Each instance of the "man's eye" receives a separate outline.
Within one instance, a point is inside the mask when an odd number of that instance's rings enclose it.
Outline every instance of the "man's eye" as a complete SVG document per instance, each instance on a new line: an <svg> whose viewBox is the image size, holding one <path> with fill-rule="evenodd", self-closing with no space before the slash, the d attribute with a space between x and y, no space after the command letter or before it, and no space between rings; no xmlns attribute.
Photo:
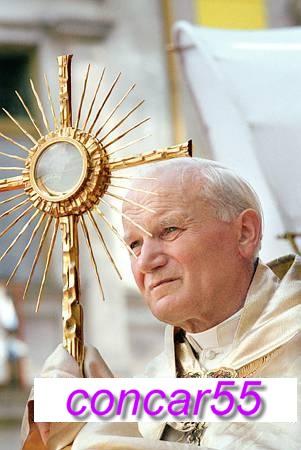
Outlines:
<svg viewBox="0 0 301 450"><path fill-rule="evenodd" d="M165 228L165 232L166 234L171 233L177 230L178 230L178 228L174 226L170 226L170 227Z"/></svg>
<svg viewBox="0 0 301 450"><path fill-rule="evenodd" d="M131 242L129 245L132 250L138 247L140 243L139 242L138 240Z"/></svg>
<svg viewBox="0 0 301 450"><path fill-rule="evenodd" d="M171 238L177 233L175 232L179 232L179 228L175 226L170 226L165 228L164 229L162 235L162 237L167 237L168 239L169 235Z"/></svg>

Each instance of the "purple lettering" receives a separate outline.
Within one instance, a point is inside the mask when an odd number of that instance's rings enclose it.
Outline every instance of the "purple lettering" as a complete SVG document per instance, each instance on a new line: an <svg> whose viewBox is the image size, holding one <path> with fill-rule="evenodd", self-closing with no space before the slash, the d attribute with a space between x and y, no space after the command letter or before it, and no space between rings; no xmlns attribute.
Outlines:
<svg viewBox="0 0 301 450"><path fill-rule="evenodd" d="M234 386L236 382L232 381L219 381L217 384L216 390L213 397L214 399L225 398L229 402L227 407L225 409L221 410L217 409L214 404L211 407L211 411L212 409L213 413L219 416L223 416L229 414L232 410L235 405L235 401L233 396L231 392L227 390L222 390L223 387L228 386Z"/></svg>
<svg viewBox="0 0 301 450"><path fill-rule="evenodd" d="M189 413L189 407L191 396L188 390L180 389L179 390L175 390L170 396L172 398L176 397L179 393L179 395L183 395L186 397L184 398L172 401L168 404L168 411L172 416L186 415L186 417ZM175 408L177 409L173 410L173 406L176 406L181 404L183 404L182 409Z"/></svg>
<svg viewBox="0 0 301 450"><path fill-rule="evenodd" d="M112 409L114 405L115 399L113 394L109 390L103 389L104 390L99 390L92 396L91 401L91 410L94 414L99 416L103 416L109 413ZM97 401L102 397L100 396L105 396L109 399L109 403L107 407L107 408L102 411L99 408L98 410L96 405Z"/></svg>
<svg viewBox="0 0 301 450"><path fill-rule="evenodd" d="M251 390L248 391L248 387L251 386L261 386L261 381L245 381L243 387L240 397L243 400L249 397L255 399L255 403L254 407L250 410L246 410L239 404L237 407L238 412L243 415L245 416L249 416L254 415L258 412L262 405L262 400L257 391Z"/></svg>
<svg viewBox="0 0 301 450"><path fill-rule="evenodd" d="M78 401L78 397L77 399L74 399L76 396L81 395L86 399L89 398L87 391L80 389L76 389L78 390L74 390L68 397L66 406L69 413L70 414L74 416L78 416L83 414L86 411L87 407L85 406L81 406L83 407L79 410L74 410L72 404L73 401Z"/></svg>
<svg viewBox="0 0 301 450"><path fill-rule="evenodd" d="M157 395L164 399L166 399L166 395L165 394L162 390L158 389L159 390L154 389L156 390L152 390L145 396L143 405L144 409L144 410L148 415L153 416L159 415L162 411L163 409L163 405L159 406L157 410L151 410L149 406L149 403L152 396L156 396ZM155 400L153 399L152 399L153 401Z"/></svg>
<svg viewBox="0 0 301 450"><path fill-rule="evenodd" d="M136 415L139 405L140 398L140 394L138 390L134 389L133 390L125 391L126 390L121 390L118 402L116 413L116 415L121 415L124 406L124 402L127 400L128 396L134 394L134 403L131 415Z"/></svg>
<svg viewBox="0 0 301 450"><path fill-rule="evenodd" d="M209 389L203 391L202 390L198 390L197 395L195 402L193 413L193 415L199 415L201 411L200 410L200 409L202 405L200 405L204 396L207 395L209 395L213 392Z"/></svg>

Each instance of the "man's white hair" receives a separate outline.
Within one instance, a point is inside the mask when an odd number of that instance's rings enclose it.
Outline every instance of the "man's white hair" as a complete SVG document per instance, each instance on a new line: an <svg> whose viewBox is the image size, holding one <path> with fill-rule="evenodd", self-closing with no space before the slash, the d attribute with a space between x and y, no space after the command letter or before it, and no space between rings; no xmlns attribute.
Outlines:
<svg viewBox="0 0 301 450"><path fill-rule="evenodd" d="M239 176L231 169L224 166L217 162L210 160L193 157L194 158L187 158L189 157L170 160L154 164L148 167L141 168L144 175L155 174L162 171L175 171L181 174L183 182L187 175L190 177L198 176L200 180L200 198L208 203L212 208L216 218L226 222L230 222L242 212L247 209L252 209L256 211L261 221L261 230L263 226L263 214L260 201L256 193L246 180Z"/></svg>
<svg viewBox="0 0 301 450"><path fill-rule="evenodd" d="M201 186L200 192L202 199L207 200L210 205L214 208L216 217L223 221L229 222L239 215L240 213L249 208L255 210L263 223L263 215L260 201L255 191L246 180L239 176L232 170L214 161L196 158L190 158L197 170L198 167L201 180L205 181Z"/></svg>

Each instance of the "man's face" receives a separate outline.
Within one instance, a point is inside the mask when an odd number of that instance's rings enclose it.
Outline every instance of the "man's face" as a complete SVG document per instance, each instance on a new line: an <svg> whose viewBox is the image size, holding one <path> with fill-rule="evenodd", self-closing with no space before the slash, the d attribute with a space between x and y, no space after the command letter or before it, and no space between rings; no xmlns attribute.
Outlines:
<svg viewBox="0 0 301 450"><path fill-rule="evenodd" d="M234 223L223 222L215 218L211 208L200 198L200 184L192 179L184 181L165 174L165 178L159 177L156 181L144 183L143 188L157 195L134 192L127 197L153 210L153 213L124 202L123 210L125 214L152 234L152 238L141 231L131 223L124 219L125 240L137 256L137 260L131 255L131 264L136 283L151 311L159 320L181 327L189 331L200 331L214 325L217 317L220 317L220 308L224 308L226 313L229 306L224 302L227 291L231 297L232 289L235 289L239 256L237 241L237 231ZM141 184L135 186L142 188Z"/></svg>

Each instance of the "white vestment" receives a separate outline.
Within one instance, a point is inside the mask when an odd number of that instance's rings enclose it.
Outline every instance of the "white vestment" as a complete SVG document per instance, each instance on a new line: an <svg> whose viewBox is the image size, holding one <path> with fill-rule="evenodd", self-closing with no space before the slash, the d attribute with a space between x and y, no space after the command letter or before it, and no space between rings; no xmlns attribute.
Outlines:
<svg viewBox="0 0 301 450"><path fill-rule="evenodd" d="M240 312L211 330L197 337L197 343L191 335L184 339L184 343L174 345L174 327L167 326L164 352L149 364L146 373L146 377L174 377L179 375L179 369L190 372L217 369L224 367L235 369L240 377L299 377L301 370L301 258L283 258L281 264L274 266L274 272L266 265L259 262L243 307ZM52 424L47 448L54 450L70 449L77 450L107 449L112 450L182 450L192 448L234 450L301 450L301 423L300 418L297 424L282 423L234 422L208 423L201 437L200 448L194 444L185 444L186 434L162 423L138 423L139 432L135 423L74 424ZM62 359L62 351L49 357L43 376L79 376L77 365L66 352L65 361L57 362L58 356ZM36 428L31 424L31 432L29 436L26 422L23 431L25 439L24 450L45 448L38 442ZM275 273L281 273L282 281ZM183 443L175 443L180 437ZM172 440L173 442L162 441L162 439ZM98 372L99 377L106 376ZM279 409L286 406L279 404ZM57 370L63 366L65 370Z"/></svg>

